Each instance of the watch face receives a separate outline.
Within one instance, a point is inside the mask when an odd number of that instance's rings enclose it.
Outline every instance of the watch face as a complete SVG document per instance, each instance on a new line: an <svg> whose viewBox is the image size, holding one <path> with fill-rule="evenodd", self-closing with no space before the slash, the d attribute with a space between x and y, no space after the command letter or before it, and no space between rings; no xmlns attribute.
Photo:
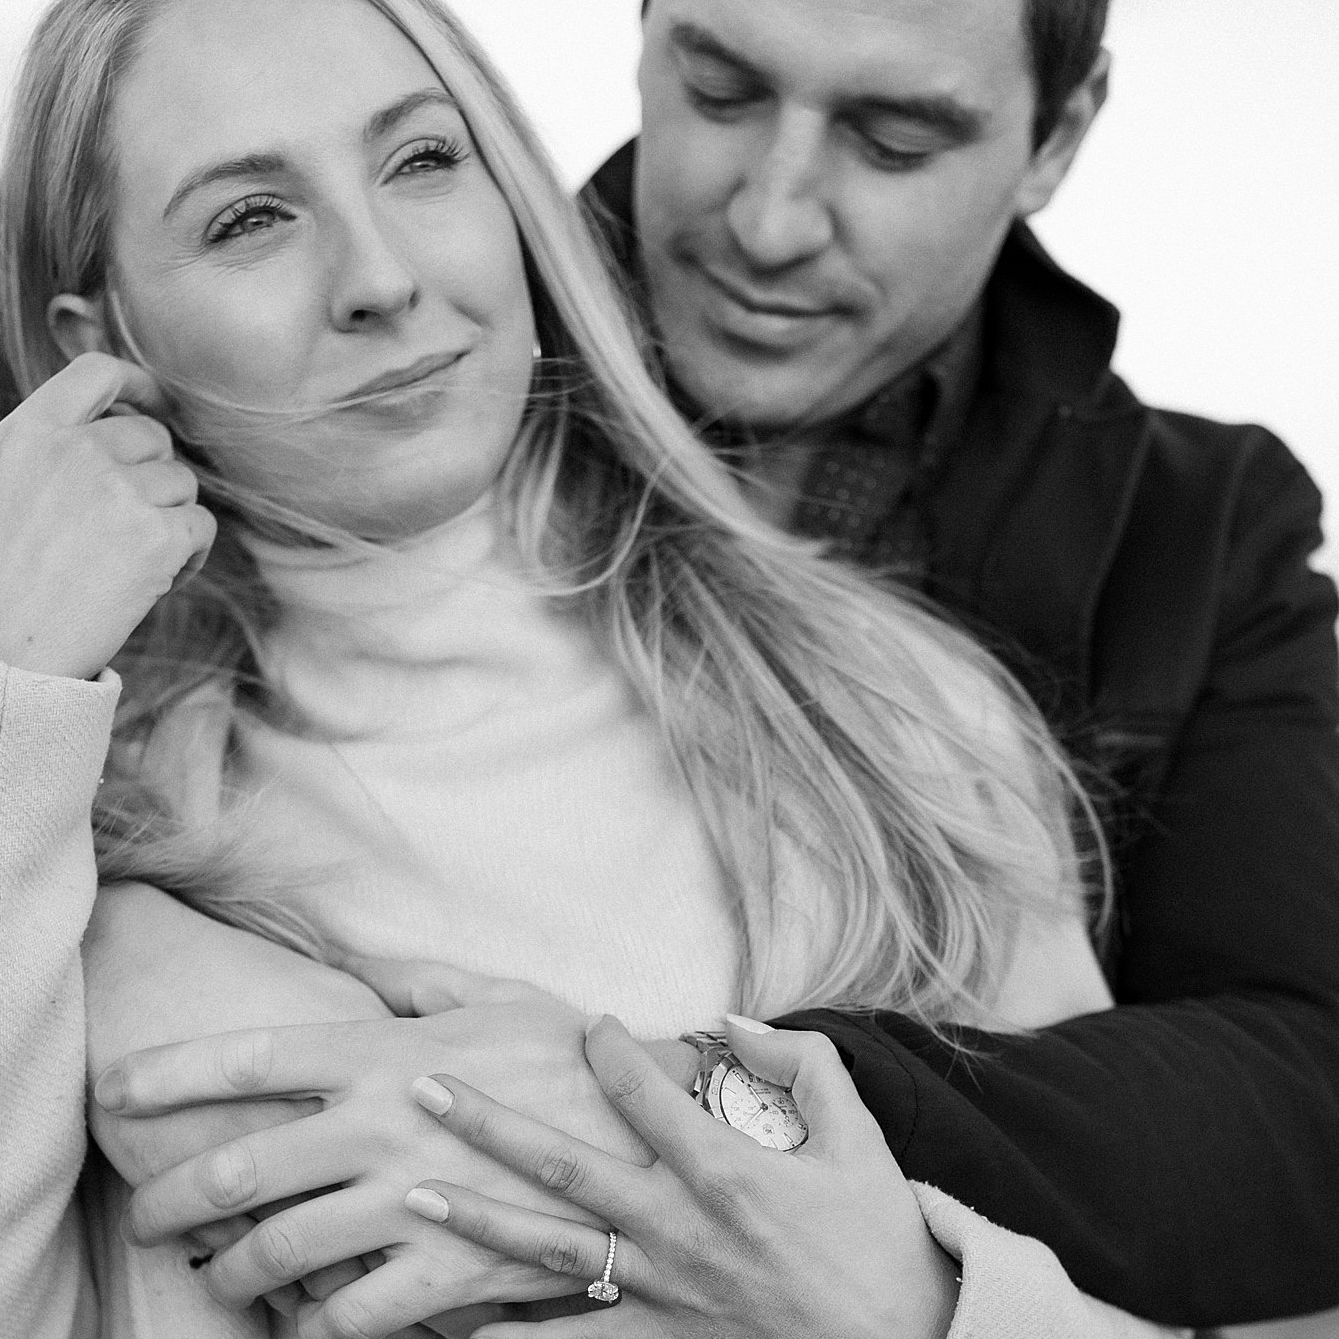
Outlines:
<svg viewBox="0 0 1339 1339"><path fill-rule="evenodd" d="M712 1074L706 1094L710 1110L733 1127L766 1147L788 1152L800 1147L808 1138L808 1128L789 1090L755 1075L735 1060L720 1064Z"/></svg>

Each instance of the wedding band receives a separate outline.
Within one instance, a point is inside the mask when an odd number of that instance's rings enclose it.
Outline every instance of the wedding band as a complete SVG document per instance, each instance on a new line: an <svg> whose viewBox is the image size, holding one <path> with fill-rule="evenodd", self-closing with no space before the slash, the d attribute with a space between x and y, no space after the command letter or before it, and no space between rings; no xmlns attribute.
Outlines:
<svg viewBox="0 0 1339 1339"><path fill-rule="evenodd" d="M602 1278L591 1283L587 1290L588 1297L601 1303L613 1304L620 1299L620 1291L618 1285L611 1282L611 1275L617 1246L618 1236L616 1231L610 1229L608 1251Z"/></svg>

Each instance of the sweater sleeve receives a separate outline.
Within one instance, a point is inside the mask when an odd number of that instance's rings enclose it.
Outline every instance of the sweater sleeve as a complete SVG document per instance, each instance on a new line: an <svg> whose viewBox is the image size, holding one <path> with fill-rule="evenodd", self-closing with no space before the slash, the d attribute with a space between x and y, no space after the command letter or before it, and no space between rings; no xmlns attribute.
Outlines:
<svg viewBox="0 0 1339 1339"><path fill-rule="evenodd" d="M0 665L0 1076L0 1339L70 1339L96 1332L95 1307L83 1231L73 1196L84 1153L84 1013L79 947L97 889L89 813L107 751L120 682L112 671L92 683L37 675Z"/></svg>
<svg viewBox="0 0 1339 1339"><path fill-rule="evenodd" d="M948 1339L1069 1339L1080 1335L1087 1339L1170 1339L1190 1332L1163 1327L1138 1318L1081 1293L1070 1280L1053 1253L1036 1239L1020 1236L994 1224L933 1187L912 1183L928 1227L942 1248L960 1262L962 1285Z"/></svg>

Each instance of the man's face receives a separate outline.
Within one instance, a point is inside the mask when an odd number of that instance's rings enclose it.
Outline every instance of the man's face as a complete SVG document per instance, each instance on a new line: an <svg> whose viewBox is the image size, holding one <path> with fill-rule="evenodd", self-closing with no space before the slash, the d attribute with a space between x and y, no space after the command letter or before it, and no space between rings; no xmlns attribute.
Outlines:
<svg viewBox="0 0 1339 1339"><path fill-rule="evenodd" d="M1042 206L1064 171L1032 148L1035 96L1020 0L653 0L645 21L645 46L639 77L644 109L634 207L656 319L675 378L698 404L715 415L766 430L831 418L862 401L949 335L979 294L1012 219Z"/></svg>

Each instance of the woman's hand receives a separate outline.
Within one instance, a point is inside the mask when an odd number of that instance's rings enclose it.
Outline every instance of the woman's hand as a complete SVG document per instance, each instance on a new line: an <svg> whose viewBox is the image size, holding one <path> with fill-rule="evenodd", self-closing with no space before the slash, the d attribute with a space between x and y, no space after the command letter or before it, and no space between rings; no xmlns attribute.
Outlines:
<svg viewBox="0 0 1339 1339"><path fill-rule="evenodd" d="M413 1077L448 1062L510 1103L585 1134L631 1160L651 1156L607 1101L585 1061L583 1016L533 989L520 999L454 1008L430 1018L252 1031L130 1055L101 1076L95 1096L125 1118L140 1118L203 1103L316 1097L321 1110L284 1126L247 1135L159 1175L136 1191L126 1225L133 1239L148 1244L300 1194L341 1187L276 1214L215 1258L207 1270L211 1291L234 1307L332 1264L384 1250L386 1262L303 1319L303 1338L351 1332L385 1335L450 1308L498 1300L533 1299L579 1290L573 1281L440 1232L404 1208L404 1187L439 1172L446 1157L453 1178L554 1214L579 1212L462 1144L443 1141L440 1129L408 1096Z"/></svg>
<svg viewBox="0 0 1339 1339"><path fill-rule="evenodd" d="M101 353L78 357L0 422L0 661L24 670L71 678L96 678L183 569L207 554L215 533L214 517L197 503L195 474L174 459L170 434L153 416L166 411L152 379L139 368Z"/></svg>
<svg viewBox="0 0 1339 1339"><path fill-rule="evenodd" d="M730 1043L742 1061L761 1076L791 1088L811 1130L808 1141L792 1154L766 1149L710 1116L665 1078L619 1024L606 1018L590 1030L585 1053L607 1096L659 1157L652 1167L635 1167L505 1108L448 1075L417 1083L415 1093L451 1134L562 1196L619 1232L611 1279L623 1290L620 1303L596 1312L543 1322L488 1325L474 1339L611 1339L620 1335L640 1339L889 1339L943 1339L956 1303L956 1264L933 1242L908 1184L828 1041L819 1035L730 1028ZM466 1240L588 1283L603 1275L609 1243L607 1231L499 1202L455 1184L428 1180L408 1195L407 1206Z"/></svg>

